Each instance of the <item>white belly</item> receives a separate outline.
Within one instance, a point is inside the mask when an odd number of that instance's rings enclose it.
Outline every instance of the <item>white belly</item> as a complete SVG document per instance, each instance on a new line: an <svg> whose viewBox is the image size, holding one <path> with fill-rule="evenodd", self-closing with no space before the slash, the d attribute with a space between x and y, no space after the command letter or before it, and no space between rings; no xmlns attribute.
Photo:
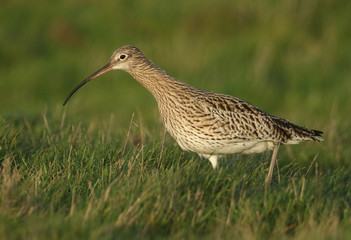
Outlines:
<svg viewBox="0 0 351 240"><path fill-rule="evenodd" d="M183 150L190 151L202 154L218 155L235 154L239 153L244 154L251 154L264 152L264 151L273 149L273 142L269 141L261 141L255 140L238 142L232 141L218 141L214 140L210 141L197 141L189 139L184 140L180 138L181 139L176 139L178 143Z"/></svg>

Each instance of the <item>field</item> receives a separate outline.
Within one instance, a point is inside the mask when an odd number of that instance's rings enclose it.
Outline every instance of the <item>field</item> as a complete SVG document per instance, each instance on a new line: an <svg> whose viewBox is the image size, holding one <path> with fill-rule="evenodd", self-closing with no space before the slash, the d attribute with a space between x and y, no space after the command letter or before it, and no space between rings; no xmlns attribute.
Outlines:
<svg viewBox="0 0 351 240"><path fill-rule="evenodd" d="M0 239L269 239L351 239L351 53L351 1L241 1L145 1L39 1L35 4L23 0L13 1L1 2L0 18ZM282 146L278 154L279 172L275 169L272 185L266 189L264 181L269 165L270 153L228 156L219 162L219 168L214 171L208 161L200 158L194 153L182 151L164 129L153 97L128 74L116 71L105 74L86 85L63 108L62 103L70 91L82 80L107 63L113 51L122 45L134 45L141 49L147 57L174 77L204 90L225 93L247 100L266 112L288 119L300 125L323 131L325 141L321 143L306 142L295 146Z"/></svg>

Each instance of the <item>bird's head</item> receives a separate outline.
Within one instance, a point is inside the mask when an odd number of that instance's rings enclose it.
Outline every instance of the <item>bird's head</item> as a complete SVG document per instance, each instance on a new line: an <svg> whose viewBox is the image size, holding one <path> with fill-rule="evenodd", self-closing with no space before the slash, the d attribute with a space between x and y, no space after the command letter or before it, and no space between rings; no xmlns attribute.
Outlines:
<svg viewBox="0 0 351 240"><path fill-rule="evenodd" d="M93 79L109 71L114 70L121 70L129 72L134 68L143 63L146 59L142 53L138 48L131 46L127 45L119 48L115 50L111 57L109 62L104 66L77 85L71 92L65 100L64 105L65 105L73 94L80 88L88 82Z"/></svg>
<svg viewBox="0 0 351 240"><path fill-rule="evenodd" d="M129 45L121 47L116 50L115 50L110 59L109 63L107 64L111 69L108 70L123 70L128 72L132 69L143 63L144 60L146 60L145 56L143 54L138 48Z"/></svg>

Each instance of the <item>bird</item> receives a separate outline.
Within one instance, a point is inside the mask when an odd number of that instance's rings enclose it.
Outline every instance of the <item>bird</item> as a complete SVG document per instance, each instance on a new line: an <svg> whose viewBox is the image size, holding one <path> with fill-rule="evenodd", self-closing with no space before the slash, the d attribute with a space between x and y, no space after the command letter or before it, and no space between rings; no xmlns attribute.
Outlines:
<svg viewBox="0 0 351 240"><path fill-rule="evenodd" d="M114 51L108 63L76 86L66 98L63 105L65 105L74 93L89 81L111 70L121 70L128 73L151 93L156 100L161 118L165 128L183 150L197 153L201 157L207 158L215 170L219 157L230 154L254 154L274 149L272 155L268 172L265 178L265 184L270 185L272 181L273 170L276 162L279 148L281 144L297 144L303 141L314 141L319 142L323 141L322 131L310 129L297 125L285 119L271 115L261 110L250 103L239 98L224 94L205 91L178 80L165 72L151 61L136 47L128 45L119 48Z"/></svg>

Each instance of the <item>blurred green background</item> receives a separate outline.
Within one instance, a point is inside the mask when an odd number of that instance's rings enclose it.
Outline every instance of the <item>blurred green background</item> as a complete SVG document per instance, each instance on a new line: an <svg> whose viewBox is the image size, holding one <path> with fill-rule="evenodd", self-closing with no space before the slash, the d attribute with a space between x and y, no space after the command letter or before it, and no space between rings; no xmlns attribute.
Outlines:
<svg viewBox="0 0 351 240"><path fill-rule="evenodd" d="M327 140L334 141L336 137L350 140L351 70L351 6L350 1L288 1L211 1L207 0L159 1L146 0L140 1L39 1L33 2L21 0L1 1L0 16L0 111L2 116L29 115L66 112L68 117L77 121L104 121L114 114L115 127L126 128L133 112L137 113L138 118L142 118L145 125L151 128L159 121L156 103L151 95L126 73L116 71L108 73L84 86L70 101L66 107L61 104L74 86L106 63L114 50L123 45L134 45L141 49L147 57L174 77L205 90L224 93L239 97L274 115L281 116L299 124L325 131Z"/></svg>

